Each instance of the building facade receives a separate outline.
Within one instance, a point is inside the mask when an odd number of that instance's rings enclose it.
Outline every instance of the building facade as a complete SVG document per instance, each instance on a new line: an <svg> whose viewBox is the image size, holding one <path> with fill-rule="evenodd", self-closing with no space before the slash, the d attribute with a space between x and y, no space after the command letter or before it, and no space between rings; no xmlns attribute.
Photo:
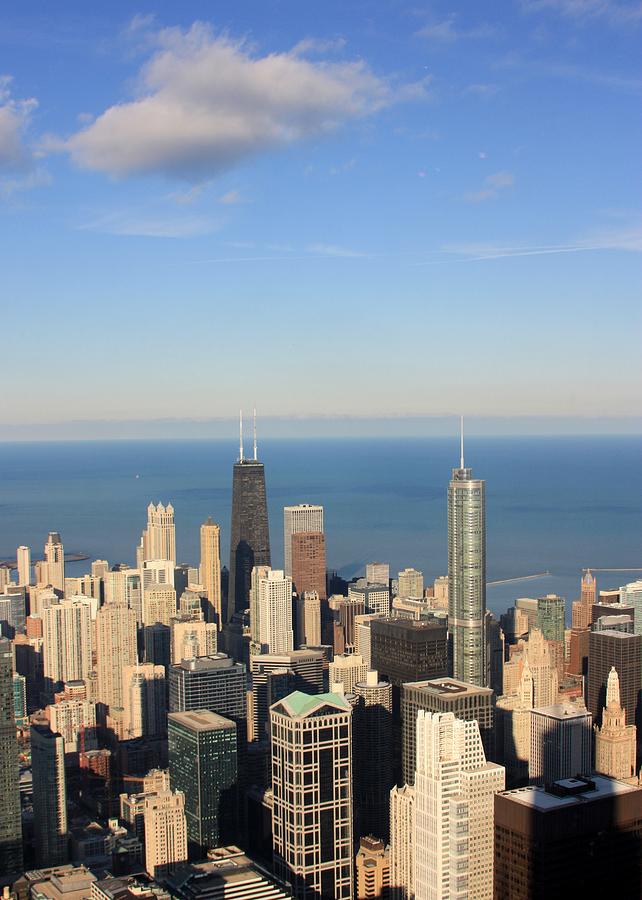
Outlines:
<svg viewBox="0 0 642 900"><path fill-rule="evenodd" d="M292 538L295 534L304 533L324 534L324 513L322 505L300 504L298 505L284 507L284 573L294 580L292 549ZM325 563L324 565L324 594L325 592Z"/></svg>
<svg viewBox="0 0 642 900"><path fill-rule="evenodd" d="M13 668L13 656L11 643L5 639L0 639L0 872L9 873L21 873L23 864L21 813L19 783L18 749L14 711Z"/></svg>

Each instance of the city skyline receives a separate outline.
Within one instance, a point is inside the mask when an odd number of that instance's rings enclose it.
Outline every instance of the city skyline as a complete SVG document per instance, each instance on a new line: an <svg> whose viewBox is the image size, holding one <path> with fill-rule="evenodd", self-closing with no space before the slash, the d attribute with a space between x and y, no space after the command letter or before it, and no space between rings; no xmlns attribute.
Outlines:
<svg viewBox="0 0 642 900"><path fill-rule="evenodd" d="M618 367L595 364L639 326L640 204L635 188L639 127L636 109L642 82L636 50L641 20L633 3L505 0L499 5L464 3L454 12L440 1L421 11L402 4L329 4L322 21L294 2L211 6L196 0L175 7L163 1L135 16L125 3L91 11L74 0L57 13L11 10L0 29L3 64L0 100L0 209L4 238L5 328L20 337L5 347L5 365L18 368L28 341L31 362L3 399L2 418L17 427L89 420L117 421L141 418L137 394L129 387L144 377L147 360L179 326L190 340L177 380L172 367L157 367L143 419L232 416L239 400L255 404L267 415L419 415L477 411L486 415L639 416L639 361L634 354L618 353ZM391 347L430 350L429 380L424 352L405 352L403 368L391 353L343 375L342 366L325 366L321 392L312 366L292 380L289 359L304 342L308 356L322 358L334 342L337 328L372 347L385 335ZM239 367L232 343L221 340L210 354L212 335L234 332L241 310L250 353ZM105 310L136 337L134 354L123 340L88 340L106 327ZM50 361L48 341L55 340L57 394L40 401ZM236 398L216 388L230 371L236 372ZM484 366L475 361L479 344L484 346ZM40 326L23 332L25 316ZM533 365L545 355L557 365Z"/></svg>

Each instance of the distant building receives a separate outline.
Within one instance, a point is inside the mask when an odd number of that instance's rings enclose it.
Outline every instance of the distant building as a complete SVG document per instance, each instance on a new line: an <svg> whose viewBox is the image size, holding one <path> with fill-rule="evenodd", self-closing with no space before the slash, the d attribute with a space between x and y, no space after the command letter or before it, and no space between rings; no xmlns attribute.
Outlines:
<svg viewBox="0 0 642 900"><path fill-rule="evenodd" d="M284 653L294 649L292 614L292 580L280 570L268 569L264 577L260 577L258 582L259 638L262 651L268 653Z"/></svg>
<svg viewBox="0 0 642 900"><path fill-rule="evenodd" d="M398 596L404 598L422 598L424 593L424 580L423 573L413 568L406 568L398 573Z"/></svg>
<svg viewBox="0 0 642 900"><path fill-rule="evenodd" d="M92 628L90 607L87 603L77 600L63 600L45 608L43 614L44 675L52 686L61 682L87 679L92 667Z"/></svg>
<svg viewBox="0 0 642 900"><path fill-rule="evenodd" d="M284 569L285 575L291 577L294 583L293 554L292 539L295 534L303 533L310 534L314 533L324 535L324 511L322 505L300 504L298 505L284 507ZM318 590L318 587L297 589L299 593L303 590ZM325 599L325 582L323 588L323 596ZM325 562L324 564L324 583L325 581ZM323 551L325 559L325 547Z"/></svg>
<svg viewBox="0 0 642 900"><path fill-rule="evenodd" d="M613 667L617 670L619 677L620 694L622 705L626 712L626 719L629 724L637 724L640 720L640 712L642 681L642 635L613 630L591 631L589 638L588 669L588 707L597 725L601 722L602 709L606 706L606 698L608 678Z"/></svg>
<svg viewBox="0 0 642 900"><path fill-rule="evenodd" d="M614 895L633 898L642 896L640 809L642 805L642 789L599 775L557 781L548 787L526 787L497 794L495 798L495 838L494 871L496 900L549 900L553 898L593 898Z"/></svg>
<svg viewBox="0 0 642 900"><path fill-rule="evenodd" d="M317 591L306 591L297 597L296 606L296 644L297 648L305 646L319 646L322 640L321 623L321 599Z"/></svg>
<svg viewBox="0 0 642 900"><path fill-rule="evenodd" d="M200 527L200 579L207 595L208 611L207 622L216 622L218 629L222 627L223 617L221 583L220 544L220 526L209 517Z"/></svg>
<svg viewBox="0 0 642 900"><path fill-rule="evenodd" d="M329 680L331 688L335 683L342 682L344 693L352 693L356 683L365 680L368 669L362 657L357 654L348 654L346 655L336 655L330 663L329 670Z"/></svg>
<svg viewBox="0 0 642 900"><path fill-rule="evenodd" d="M253 459L246 459L243 454L242 436L239 459L233 466L232 506L228 603L226 621L230 621L236 613L241 612L248 607L252 567L262 565L271 566L271 561L264 465L258 461L255 440Z"/></svg>
<svg viewBox="0 0 642 900"><path fill-rule="evenodd" d="M372 666L391 682L398 691L402 684L444 676L448 673L447 630L445 623L437 620L423 621L401 620L381 618L371 620L371 646Z"/></svg>
<svg viewBox="0 0 642 900"><path fill-rule="evenodd" d="M122 739L127 740L142 737L163 737L166 733L167 702L166 697L167 682L165 667L150 663L124 666L122 671L123 691L122 730Z"/></svg>
<svg viewBox="0 0 642 900"><path fill-rule="evenodd" d="M49 585L63 596L65 587L65 569L64 550L60 535L56 532L49 532L44 548L44 560L36 563L36 583L40 585Z"/></svg>
<svg viewBox="0 0 642 900"><path fill-rule="evenodd" d="M551 706L533 709L531 713L531 740L529 766L529 778L533 784L544 785L591 770L592 746L592 716L585 708L567 703L559 703Z"/></svg>
<svg viewBox="0 0 642 900"><path fill-rule="evenodd" d="M390 601L390 594L388 582L371 582L366 579L359 579L355 582L350 584L348 590L348 599L354 601L362 601L364 605L364 612L367 614L376 614L385 616L389 616L391 608Z"/></svg>
<svg viewBox="0 0 642 900"><path fill-rule="evenodd" d="M294 897L298 900L310 900L321 897L349 900L353 898L352 749L351 707L344 697L331 693L311 696L296 691L271 707L274 866L278 876L292 885Z"/></svg>
<svg viewBox="0 0 642 900"><path fill-rule="evenodd" d="M563 641L565 628L565 598L554 594L549 594L537 599L537 625L546 640L551 641Z"/></svg>
<svg viewBox="0 0 642 900"><path fill-rule="evenodd" d="M366 564L366 570L365 579L368 584L382 584L388 587L390 579L390 567L388 563L378 562L371 562Z"/></svg>
<svg viewBox="0 0 642 900"><path fill-rule="evenodd" d="M323 602L327 599L326 580L326 556L325 535L321 532L310 531L312 532L299 532L292 535L291 542L292 588L300 596L307 592L315 592Z"/></svg>
<svg viewBox="0 0 642 900"><path fill-rule="evenodd" d="M294 691L299 691L309 694L321 694L325 689L324 657L322 650L301 649L281 654L258 654L251 657L250 662L252 681L253 705L252 715L254 740L264 739L269 719L269 707L277 700ZM285 688L277 688L272 676L276 673ZM274 696L277 691L279 696Z"/></svg>
<svg viewBox="0 0 642 900"><path fill-rule="evenodd" d="M472 477L472 469L464 467L463 430L460 466L453 469L448 491L449 629L452 644L453 676L458 680L480 686L487 686L488 671L486 655L487 645L485 632L486 622L486 534L485 511L485 481Z"/></svg>
<svg viewBox="0 0 642 900"><path fill-rule="evenodd" d="M18 580L17 582L19 586L28 586L31 582L31 552L29 546L21 546L17 548L17 566Z"/></svg>
<svg viewBox="0 0 642 900"><path fill-rule="evenodd" d="M389 814L390 790L394 782L393 755L392 687L389 683L380 680L376 671L368 671L364 679L354 684L352 689L358 700L353 712L353 756L355 832L361 836L372 835L387 842L389 835L390 812Z"/></svg>
<svg viewBox="0 0 642 900"><path fill-rule="evenodd" d="M150 503L147 510L147 526L142 535L142 542L143 560L166 560L176 563L175 527L174 516L174 510L171 504L164 505L160 502L156 505Z"/></svg>
<svg viewBox="0 0 642 900"><path fill-rule="evenodd" d="M237 663L222 652L210 657L202 657L184 661L170 668L169 687L169 710L173 712L207 709L234 720L237 724L244 723L246 714L246 669L242 663Z"/></svg>
<svg viewBox="0 0 642 900"><path fill-rule="evenodd" d="M96 700L106 706L109 711L124 707L122 667L134 665L137 661L137 626L135 612L122 603L108 602L99 609L96 618L97 693Z"/></svg>

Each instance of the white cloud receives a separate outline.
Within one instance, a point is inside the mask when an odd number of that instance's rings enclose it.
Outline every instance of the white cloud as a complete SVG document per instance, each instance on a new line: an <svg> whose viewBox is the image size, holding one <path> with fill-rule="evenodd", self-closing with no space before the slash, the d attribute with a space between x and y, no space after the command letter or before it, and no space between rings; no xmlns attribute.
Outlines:
<svg viewBox="0 0 642 900"><path fill-rule="evenodd" d="M332 131L346 121L374 113L381 108L400 99L418 99L425 91L423 84L399 86L375 75L364 62L313 62L301 57L301 50L257 56L245 43L217 35L206 24L196 23L186 32L172 27L155 33L156 49L139 74L139 93L134 99L108 107L95 121L66 140L63 145L78 165L120 177L150 173L181 177L194 182L203 181L255 154Z"/></svg>
<svg viewBox="0 0 642 900"><path fill-rule="evenodd" d="M225 193L219 197L218 202L224 205L235 205L244 202L242 196L238 190L230 190Z"/></svg>
<svg viewBox="0 0 642 900"><path fill-rule="evenodd" d="M621 0L522 0L522 7L526 12L533 13L549 10L558 13L566 18L582 22L602 20L616 26L628 26L636 24L642 21L642 2L621 2Z"/></svg>
<svg viewBox="0 0 642 900"><path fill-rule="evenodd" d="M207 217L194 215L150 214L126 211L110 213L99 217L81 226L81 230L93 231L120 236L128 236L162 238L187 238L205 235L216 232L220 227L219 223Z"/></svg>
<svg viewBox="0 0 642 900"><path fill-rule="evenodd" d="M460 40L469 39L483 39L496 36L498 30L487 22L468 28L462 28L457 26L457 18L454 13L443 20L427 24L417 32L417 36L444 43L453 43Z"/></svg>
<svg viewBox="0 0 642 900"><path fill-rule="evenodd" d="M13 99L10 88L11 76L0 76L0 169L15 171L28 169L31 165L32 155L25 142L25 134L30 122L31 115L38 105L37 101L33 98L21 100Z"/></svg>
<svg viewBox="0 0 642 900"><path fill-rule="evenodd" d="M443 253L461 257L461 261L477 261L507 258L598 251L609 251L642 252L642 226L633 224L617 230L596 230L572 242L561 244L533 244L511 245L480 243L461 243L442 246Z"/></svg>
<svg viewBox="0 0 642 900"><path fill-rule="evenodd" d="M505 171L499 171L499 172L489 175L484 179L483 186L480 190L465 195L465 199L469 202L479 202L496 197L500 191L513 186L515 182L515 177L512 173Z"/></svg>

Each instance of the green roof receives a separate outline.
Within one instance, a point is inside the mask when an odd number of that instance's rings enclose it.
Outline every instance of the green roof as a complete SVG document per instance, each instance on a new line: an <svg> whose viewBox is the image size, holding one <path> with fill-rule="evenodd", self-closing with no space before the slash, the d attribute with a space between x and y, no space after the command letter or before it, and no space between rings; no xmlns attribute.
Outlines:
<svg viewBox="0 0 642 900"><path fill-rule="evenodd" d="M336 707L342 711L350 711L351 707L343 695L335 693L326 693L310 695L300 691L295 691L274 705L283 705L290 714L296 716L305 716L324 705L330 705Z"/></svg>

